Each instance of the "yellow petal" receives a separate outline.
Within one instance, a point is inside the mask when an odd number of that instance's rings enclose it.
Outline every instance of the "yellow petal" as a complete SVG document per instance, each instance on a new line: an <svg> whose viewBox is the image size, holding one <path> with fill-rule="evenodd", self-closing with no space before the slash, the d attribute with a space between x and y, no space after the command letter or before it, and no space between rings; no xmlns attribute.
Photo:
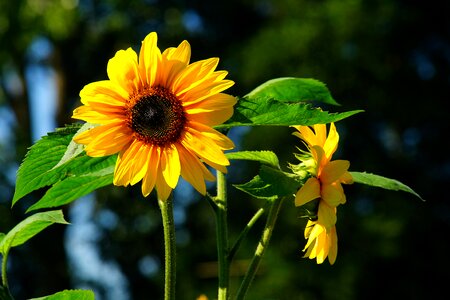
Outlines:
<svg viewBox="0 0 450 300"><path fill-rule="evenodd" d="M319 203L318 216L318 222L320 222L327 229L325 230L330 230L332 226L334 226L335 225L337 220L336 211L335 207L331 207L326 204L326 203L322 201L322 202Z"/></svg>
<svg viewBox="0 0 450 300"><path fill-rule="evenodd" d="M84 104L88 104L88 102L92 101L104 103L112 105L124 105L129 97L129 93L116 84L109 80L102 80L104 81L99 81L88 84L80 91L81 102Z"/></svg>
<svg viewBox="0 0 450 300"><path fill-rule="evenodd" d="M322 146L323 148L326 141L327 134L326 133L326 124L314 124L313 127L315 133L316 139L316 145Z"/></svg>
<svg viewBox="0 0 450 300"><path fill-rule="evenodd" d="M155 147L151 146L148 152L147 162L148 166L147 167L147 172L143 178L142 185L142 192L144 196L145 197L146 197L150 194L154 187L156 183L156 178L161 175L158 172L160 157L159 147Z"/></svg>
<svg viewBox="0 0 450 300"><path fill-rule="evenodd" d="M338 247L337 242L338 240L335 226L333 226L330 231L329 236L329 241L330 247L329 245L328 259L331 265L333 265L335 262L337 257Z"/></svg>
<svg viewBox="0 0 450 300"><path fill-rule="evenodd" d="M128 186L133 178L132 179L134 169L136 165L136 157L138 154L141 144L138 140L134 140L128 148L124 150L119 153L114 172L114 177L113 184L117 186Z"/></svg>
<svg viewBox="0 0 450 300"><path fill-rule="evenodd" d="M145 38L142 43L139 56L139 71L143 82L144 82L149 86L153 86L158 73L161 57L161 53L157 45L157 34L154 32L150 32Z"/></svg>
<svg viewBox="0 0 450 300"><path fill-rule="evenodd" d="M209 58L211 59L201 60L193 63L189 65L181 72L178 75L173 82L173 92L178 96L199 85L206 79L208 75L212 73L218 65L219 59L217 58Z"/></svg>
<svg viewBox="0 0 450 300"><path fill-rule="evenodd" d="M158 175L156 178L156 185L157 195L158 199L163 201L167 200L170 195L172 191L172 189L166 182L166 181L163 176ZM160 164L158 173L162 173L161 166Z"/></svg>
<svg viewBox="0 0 450 300"><path fill-rule="evenodd" d="M130 180L130 185L133 185L142 180L145 175L146 175L148 168L149 162L148 164L149 151L151 150L151 146L144 143L138 140L137 145L138 149L135 155L133 170Z"/></svg>
<svg viewBox="0 0 450 300"><path fill-rule="evenodd" d="M94 124L105 124L113 122L118 122L122 121L126 118L125 114L121 108L118 108L115 112L112 108L110 112L106 112L106 108L102 111L95 110L90 106L82 105L74 110L72 118L82 120Z"/></svg>
<svg viewBox="0 0 450 300"><path fill-rule="evenodd" d="M352 184L354 182L353 179L352 175L348 172L345 172L344 175L343 174L340 178L340 181L345 184Z"/></svg>
<svg viewBox="0 0 450 300"><path fill-rule="evenodd" d="M203 195L207 194L206 193L206 187L203 175L202 167L205 168L203 164L195 157L186 150L180 145L178 148L179 153L181 165L181 176L187 181L199 192Z"/></svg>
<svg viewBox="0 0 450 300"><path fill-rule="evenodd" d="M176 187L181 171L181 167L180 160L177 148L173 145L169 146L171 147L167 147L161 150L161 156L160 167L162 171L162 174L168 186L172 188L172 189Z"/></svg>
<svg viewBox="0 0 450 300"><path fill-rule="evenodd" d="M328 205L332 207L336 207L340 204L344 204L346 201L345 195L342 187L340 183L335 183L331 184L323 184L322 187L321 194L322 198Z"/></svg>
<svg viewBox="0 0 450 300"><path fill-rule="evenodd" d="M85 150L88 155L95 157L111 155L118 152L128 145L132 138L132 135L129 129L121 122L111 123L93 128L74 137L74 141L81 144L87 144Z"/></svg>
<svg viewBox="0 0 450 300"><path fill-rule="evenodd" d="M189 119L198 123L201 123L208 126L215 126L223 123L229 119L230 119L234 112L234 111L233 107L223 109L214 111L191 114L187 113Z"/></svg>
<svg viewBox="0 0 450 300"><path fill-rule="evenodd" d="M330 161L332 156L333 155L337 148L339 140L339 136L338 134L334 123L330 123L330 129L328 135L328 136L323 146L325 153L325 154Z"/></svg>
<svg viewBox="0 0 450 300"><path fill-rule="evenodd" d="M323 168L320 177L321 181L326 184L331 183L338 180L339 179L346 173L350 165L349 161L345 160L337 160L327 163Z"/></svg>
<svg viewBox="0 0 450 300"><path fill-rule="evenodd" d="M195 154L203 159L207 162L211 162L219 165L226 166L230 164L228 160L223 153L223 151L218 147L216 143L209 138L206 137L194 129L188 128L185 133L184 137L181 141L181 144Z"/></svg>
<svg viewBox="0 0 450 300"><path fill-rule="evenodd" d="M199 102L189 103L184 103L184 107L187 113L192 114L207 112L225 109L232 107L236 104L237 98L233 96L224 93L220 93L209 97Z"/></svg>
<svg viewBox="0 0 450 300"><path fill-rule="evenodd" d="M138 68L137 55L130 47L126 50L121 50L117 51L114 57L109 60L107 67L107 73L110 80L114 83L119 86L125 91L131 94L142 86L139 72Z"/></svg>
<svg viewBox="0 0 450 300"><path fill-rule="evenodd" d="M181 62L185 65L188 65L190 60L191 54L191 48L189 43L185 40L181 42L177 48L168 48L168 49L164 51L163 56L167 58L169 60L177 60Z"/></svg>
<svg viewBox="0 0 450 300"><path fill-rule="evenodd" d="M194 122L190 122L188 126L194 129L200 134L210 139L216 143L221 149L225 150L229 150L234 148L234 144L228 137L214 129L208 126L206 126L200 123Z"/></svg>
<svg viewBox="0 0 450 300"><path fill-rule="evenodd" d="M295 199L295 206L301 206L311 201L320 197L320 182L314 177L310 177L301 188L297 191Z"/></svg>

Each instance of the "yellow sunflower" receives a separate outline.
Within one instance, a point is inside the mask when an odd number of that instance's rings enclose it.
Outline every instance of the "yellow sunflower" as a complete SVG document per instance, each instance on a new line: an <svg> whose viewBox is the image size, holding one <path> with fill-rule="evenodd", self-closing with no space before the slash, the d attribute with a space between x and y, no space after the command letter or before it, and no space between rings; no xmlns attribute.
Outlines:
<svg viewBox="0 0 450 300"><path fill-rule="evenodd" d="M118 157L115 167L113 184L125 186L133 185L142 180L142 192L145 197L156 187L160 199L165 200L176 186L180 175L202 194L206 193L205 180L214 181L214 177L204 164L225 173L229 162L222 151L234 148L233 141L211 127L227 121L232 115L236 98L221 92L234 85L233 81L225 79L227 71L215 71L220 59L212 58L190 63L191 50L188 41L183 41L177 48L169 48L162 52L157 46L157 34L152 32L143 40L139 55L130 48L118 51L113 58L109 60L107 67L108 80L94 82L85 86L80 93L81 101L83 105L74 110L73 117L98 126L75 136L74 141L86 145L85 150L88 155L94 157L107 156L118 152Z"/></svg>
<svg viewBox="0 0 450 300"><path fill-rule="evenodd" d="M348 170L350 163L346 160L336 160L332 161L332 156L337 149L339 138L335 125L332 122L327 136L326 124L319 124L315 125L311 128L307 126L294 126L298 131L293 134L302 139L308 147L309 152L297 157L302 161L299 169L304 169L312 175L296 193L295 202L295 206L301 206L315 199L319 199L319 203L317 209L317 218L314 220L309 220L305 229L305 237L308 241L303 251L306 251L305 257L312 259L316 258L317 263L321 264L328 255L329 264L334 264L337 256L337 235L335 226L337 219L337 206L346 202L346 198L341 183L350 184L354 181Z"/></svg>

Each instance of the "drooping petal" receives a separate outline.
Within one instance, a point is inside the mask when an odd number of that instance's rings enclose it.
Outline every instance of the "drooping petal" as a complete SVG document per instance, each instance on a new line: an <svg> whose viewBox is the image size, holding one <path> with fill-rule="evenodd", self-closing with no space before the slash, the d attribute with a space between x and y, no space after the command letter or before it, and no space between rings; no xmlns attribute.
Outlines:
<svg viewBox="0 0 450 300"><path fill-rule="evenodd" d="M143 178L142 185L142 192L144 196L145 197L146 197L150 194L154 187L156 183L156 179L159 175L158 176L158 172L160 157L159 147L150 146L150 148L148 152L147 162L146 163L148 164L147 168L147 172Z"/></svg>
<svg viewBox="0 0 450 300"><path fill-rule="evenodd" d="M148 163L149 152L151 151L152 146L146 144L140 141L138 141L138 146L137 144L138 149L135 155L135 159L133 169L130 180L130 185L134 185L138 182L141 181L146 174L147 173L149 164Z"/></svg>
<svg viewBox="0 0 450 300"><path fill-rule="evenodd" d="M168 186L173 189L177 185L181 170L180 157L177 148L173 145L165 148L161 150L161 156L160 167L162 171L162 174Z"/></svg>
<svg viewBox="0 0 450 300"><path fill-rule="evenodd" d="M336 211L335 207L331 207L326 204L327 203L321 202L320 201L318 212L318 222L319 222L328 230L333 226L335 225L337 220Z"/></svg>
<svg viewBox="0 0 450 300"><path fill-rule="evenodd" d="M338 241L336 230L336 228L337 227L333 226L330 231L329 234L329 241L330 247L329 245L328 259L330 264L333 265L335 262L337 257L338 247L337 241Z"/></svg>
<svg viewBox="0 0 450 300"><path fill-rule="evenodd" d="M135 51L130 48L126 50L121 50L117 51L114 57L109 60L107 67L107 73L110 80L115 84L120 87L130 95L131 94L139 89L142 85L139 71L138 66L137 55Z"/></svg>
<svg viewBox="0 0 450 300"><path fill-rule="evenodd" d="M141 142L137 140L134 140L129 147L125 149L119 153L114 172L114 177L113 181L114 185L121 186L128 186L133 179L134 168L136 167L136 159L140 150Z"/></svg>
<svg viewBox="0 0 450 300"><path fill-rule="evenodd" d="M156 179L156 185L157 195L158 199L163 201L167 200L170 195L172 191L172 189L167 183L163 176L157 176ZM160 164L158 172L159 174L162 173L161 166Z"/></svg>
<svg viewBox="0 0 450 300"><path fill-rule="evenodd" d="M180 155L181 169L181 176L187 181L199 192L203 195L206 195L206 190L205 179L203 176L203 172L201 169L202 167L205 168L201 162L197 158L190 154L190 152L186 150L180 145L178 149Z"/></svg>
<svg viewBox="0 0 450 300"><path fill-rule="evenodd" d="M310 177L301 188L297 191L295 199L295 206L301 206L311 201L320 197L320 182L314 177Z"/></svg>

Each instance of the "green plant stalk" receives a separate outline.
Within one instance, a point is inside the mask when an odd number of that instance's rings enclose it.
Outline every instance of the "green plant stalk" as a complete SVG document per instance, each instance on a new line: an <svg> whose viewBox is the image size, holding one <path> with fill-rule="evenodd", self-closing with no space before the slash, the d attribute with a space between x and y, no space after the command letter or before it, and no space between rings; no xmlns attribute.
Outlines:
<svg viewBox="0 0 450 300"><path fill-rule="evenodd" d="M8 288L7 271L7 265L8 251L5 251L5 253L3 253L2 262L1 270L2 278L2 283L3 287Z"/></svg>
<svg viewBox="0 0 450 300"><path fill-rule="evenodd" d="M231 262L239 248L242 242L245 238L247 235L249 231L260 217L264 214L265 210L265 208L260 208L254 215L247 224L236 240L234 244L230 249L228 256L229 263L232 263Z"/></svg>
<svg viewBox="0 0 450 300"><path fill-rule="evenodd" d="M213 199L217 207L216 212L216 237L217 241L218 263L218 300L227 300L228 296L229 278L229 267L228 252L229 250L227 220L227 195L225 174L217 170L217 196Z"/></svg>
<svg viewBox="0 0 450 300"><path fill-rule="evenodd" d="M262 235L256 249L252 260L245 275L241 285L237 293L236 299L239 300L244 299L253 280L257 271L262 258L265 252L270 241L271 236L283 201L283 198L277 198L273 202L266 221L266 224L263 230Z"/></svg>
<svg viewBox="0 0 450 300"><path fill-rule="evenodd" d="M164 235L165 255L165 277L164 300L175 300L176 272L176 251L175 234L175 230L173 214L173 199L171 194L168 199L164 201L158 198L158 204L160 208L162 218Z"/></svg>

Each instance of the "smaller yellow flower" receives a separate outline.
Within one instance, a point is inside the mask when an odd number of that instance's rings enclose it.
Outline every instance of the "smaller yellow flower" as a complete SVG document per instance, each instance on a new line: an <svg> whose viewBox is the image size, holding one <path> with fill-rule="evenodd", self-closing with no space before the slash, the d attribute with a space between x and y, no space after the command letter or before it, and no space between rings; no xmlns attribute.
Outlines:
<svg viewBox="0 0 450 300"><path fill-rule="evenodd" d="M304 152L303 155L297 156L301 161L301 164L294 168L308 172L311 176L300 189L296 192L295 203L296 206L301 206L315 199L319 199L319 204L317 210L317 218L313 220L309 220L305 230L305 237L308 241L303 251L306 251L305 257L316 260L319 265L328 257L330 264L334 264L337 256L337 236L335 224L337 220L336 209L337 206L346 202L346 198L341 184L351 184L353 180L351 175L348 171L350 163L346 160L336 160L332 161L332 156L337 149L339 138L335 125L332 122L327 136L326 124L319 124L315 125L311 128L307 126L294 126L298 131L293 134L303 140L308 148L309 152Z"/></svg>
<svg viewBox="0 0 450 300"><path fill-rule="evenodd" d="M332 226L330 230L327 230L323 225L316 221L309 220L306 226L305 231L305 239L308 239L307 243L303 251L306 251L304 257L307 257L311 259L315 258L318 264L322 264L327 256L331 265L334 264L337 256L337 238L336 227Z"/></svg>

